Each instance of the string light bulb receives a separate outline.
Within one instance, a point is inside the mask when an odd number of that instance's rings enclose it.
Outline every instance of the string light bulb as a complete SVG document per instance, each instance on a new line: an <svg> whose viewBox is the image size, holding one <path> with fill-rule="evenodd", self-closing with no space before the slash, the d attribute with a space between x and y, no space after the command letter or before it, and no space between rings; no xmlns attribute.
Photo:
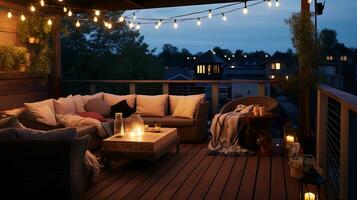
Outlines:
<svg viewBox="0 0 357 200"><path fill-rule="evenodd" d="M268 7L272 7L272 3L271 0L268 0Z"/></svg>
<svg viewBox="0 0 357 200"><path fill-rule="evenodd" d="M31 3L30 10L31 12L35 12L36 10L36 9Z"/></svg>
<svg viewBox="0 0 357 200"><path fill-rule="evenodd" d="M276 0L275 6L278 7L280 6L280 4L279 0Z"/></svg>
<svg viewBox="0 0 357 200"><path fill-rule="evenodd" d="M12 14L10 10L7 14L8 19L9 18L12 18Z"/></svg>
<svg viewBox="0 0 357 200"><path fill-rule="evenodd" d="M222 15L222 19L223 21L227 21L227 17L223 14L225 13L220 14Z"/></svg>
<svg viewBox="0 0 357 200"><path fill-rule="evenodd" d="M124 16L120 16L119 18L119 22L124 22L125 19Z"/></svg>
<svg viewBox="0 0 357 200"><path fill-rule="evenodd" d="M134 23L133 22L129 22L129 27L131 30L134 26Z"/></svg>
<svg viewBox="0 0 357 200"><path fill-rule="evenodd" d="M47 23L50 27L53 23L51 19L48 19Z"/></svg>
<svg viewBox="0 0 357 200"><path fill-rule="evenodd" d="M97 16L94 16L93 20L94 22L98 22L98 20Z"/></svg>
<svg viewBox="0 0 357 200"><path fill-rule="evenodd" d="M177 20L175 18L173 26L176 30L178 27Z"/></svg>
<svg viewBox="0 0 357 200"><path fill-rule="evenodd" d="M67 7L63 7L63 12L67 13L66 12L68 11Z"/></svg>
<svg viewBox="0 0 357 200"><path fill-rule="evenodd" d="M247 2L245 0L244 4L245 4L243 11L243 14L246 14L244 15L248 14Z"/></svg>
<svg viewBox="0 0 357 200"><path fill-rule="evenodd" d="M210 18L211 20L212 16L212 11L210 9L208 12L208 18Z"/></svg>
<svg viewBox="0 0 357 200"><path fill-rule="evenodd" d="M133 19L136 20L137 18L136 14L134 12L133 14Z"/></svg>
<svg viewBox="0 0 357 200"><path fill-rule="evenodd" d="M110 29L112 28L112 24L111 23L107 23L107 28Z"/></svg>
<svg viewBox="0 0 357 200"><path fill-rule="evenodd" d="M140 23L138 23L135 28L137 29L135 30L139 30L141 28Z"/></svg>
<svg viewBox="0 0 357 200"><path fill-rule="evenodd" d="M72 15L72 11L70 9L67 14L68 14L69 17L73 16Z"/></svg>
<svg viewBox="0 0 357 200"><path fill-rule="evenodd" d="M26 19L25 15L23 14L22 13L20 17L21 21L25 21Z"/></svg>
<svg viewBox="0 0 357 200"><path fill-rule="evenodd" d="M98 16L100 15L100 11L99 10L95 10L95 15Z"/></svg>
<svg viewBox="0 0 357 200"><path fill-rule="evenodd" d="M45 4L44 0L40 0L40 4L43 8L45 5Z"/></svg>
<svg viewBox="0 0 357 200"><path fill-rule="evenodd" d="M160 19L157 24L159 27L162 25L162 19Z"/></svg>
<svg viewBox="0 0 357 200"><path fill-rule="evenodd" d="M63 2L63 0L58 0L58 2Z"/></svg>
<svg viewBox="0 0 357 200"><path fill-rule="evenodd" d="M197 23L196 21L197 26L201 26L202 23L201 22L200 18L197 18Z"/></svg>
<svg viewBox="0 0 357 200"><path fill-rule="evenodd" d="M80 27L81 25L79 21L78 19L75 25L77 26L75 27Z"/></svg>
<svg viewBox="0 0 357 200"><path fill-rule="evenodd" d="M159 27L158 22L156 22L155 25L155 29L159 29L160 25Z"/></svg>
<svg viewBox="0 0 357 200"><path fill-rule="evenodd" d="M308 0L308 3L311 4L312 0Z"/></svg>

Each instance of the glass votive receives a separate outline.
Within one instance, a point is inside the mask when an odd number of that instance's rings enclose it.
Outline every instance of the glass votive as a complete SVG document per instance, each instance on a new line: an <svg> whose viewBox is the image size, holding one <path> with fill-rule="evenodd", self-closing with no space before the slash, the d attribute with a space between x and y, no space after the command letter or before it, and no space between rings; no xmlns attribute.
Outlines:
<svg viewBox="0 0 357 200"><path fill-rule="evenodd" d="M259 116L264 116L265 112L265 107L259 107Z"/></svg>
<svg viewBox="0 0 357 200"><path fill-rule="evenodd" d="M259 116L259 106L254 106L253 108L253 112L254 116Z"/></svg>

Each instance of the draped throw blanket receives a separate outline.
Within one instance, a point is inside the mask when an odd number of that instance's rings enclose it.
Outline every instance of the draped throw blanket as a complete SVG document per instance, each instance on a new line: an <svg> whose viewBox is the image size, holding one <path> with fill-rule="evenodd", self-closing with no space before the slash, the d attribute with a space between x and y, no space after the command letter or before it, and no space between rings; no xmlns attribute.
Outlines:
<svg viewBox="0 0 357 200"><path fill-rule="evenodd" d="M87 150L85 154L84 161L85 165L92 173L92 179L94 179L99 176L101 166L97 160L96 156L91 153L91 152Z"/></svg>
<svg viewBox="0 0 357 200"><path fill-rule="evenodd" d="M82 117L78 115L71 114L63 115L58 115L57 113L56 117L60 124L62 124L67 127L71 127L74 128L86 125L93 126L94 126L97 128L97 132L100 137L106 137L108 136L107 133L102 124L100 121L92 118L88 118Z"/></svg>
<svg viewBox="0 0 357 200"><path fill-rule="evenodd" d="M214 152L226 154L245 154L249 152L239 145L239 138L241 130L243 126L243 122L241 122L241 118L243 114L250 112L254 105L247 106L243 105L238 105L234 111L222 114L216 114L212 121L210 130L212 135L212 137L208 145L209 151Z"/></svg>

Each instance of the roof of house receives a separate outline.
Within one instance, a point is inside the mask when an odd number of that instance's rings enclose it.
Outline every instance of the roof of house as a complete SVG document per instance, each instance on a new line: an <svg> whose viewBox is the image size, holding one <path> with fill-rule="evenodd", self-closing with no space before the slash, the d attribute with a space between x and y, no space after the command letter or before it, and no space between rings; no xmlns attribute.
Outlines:
<svg viewBox="0 0 357 200"><path fill-rule="evenodd" d="M226 62L212 52L213 51L209 50L207 52L197 58L196 63L197 64L222 64Z"/></svg>
<svg viewBox="0 0 357 200"><path fill-rule="evenodd" d="M185 68L173 67L169 67L171 68L166 69L164 73L164 79L169 80L192 80L194 75L194 72L192 70Z"/></svg>

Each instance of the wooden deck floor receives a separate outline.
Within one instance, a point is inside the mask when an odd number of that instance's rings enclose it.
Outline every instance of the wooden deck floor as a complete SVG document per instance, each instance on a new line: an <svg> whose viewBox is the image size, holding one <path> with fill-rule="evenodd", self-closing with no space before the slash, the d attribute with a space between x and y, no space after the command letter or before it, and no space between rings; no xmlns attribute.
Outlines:
<svg viewBox="0 0 357 200"><path fill-rule="evenodd" d="M289 176L289 169L287 161L282 155L280 149L275 149L274 155L270 157L262 157L258 156L244 157L208 156L206 150L206 145L202 144L194 145L187 144L181 146L181 150L179 154L171 153L163 157L157 164L155 170L147 164L142 162L130 163L119 168L108 171L103 171L100 176L91 186L85 195L85 199L93 199L97 200L106 199L110 200L125 199L160 199L164 200L171 199L222 199L226 200L233 199L270 199L274 200L287 199L298 199L298 182Z"/></svg>

